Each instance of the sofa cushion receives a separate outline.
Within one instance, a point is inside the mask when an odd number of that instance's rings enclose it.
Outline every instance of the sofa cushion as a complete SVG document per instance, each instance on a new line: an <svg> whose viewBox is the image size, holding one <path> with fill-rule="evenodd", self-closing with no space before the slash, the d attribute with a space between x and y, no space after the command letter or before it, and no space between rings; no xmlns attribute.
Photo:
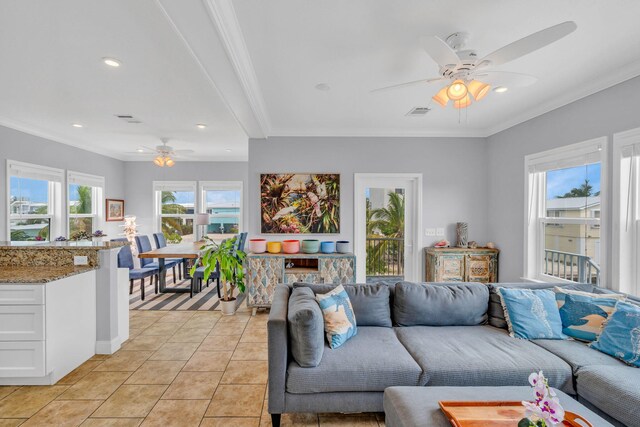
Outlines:
<svg viewBox="0 0 640 427"><path fill-rule="evenodd" d="M532 372L542 370L549 381L549 385L574 395L571 367L564 361L531 342L510 337L506 331L489 326L441 327L416 326L409 328L405 327L395 328L398 338L422 368L421 385L437 386L507 386L528 385L528 377Z"/></svg>
<svg viewBox="0 0 640 427"><path fill-rule="evenodd" d="M343 286L341 284L326 294L316 294L315 297L318 302L324 318L324 328L330 348L334 349L339 347L351 338L357 334L357 323L350 300Z"/></svg>
<svg viewBox="0 0 640 427"><path fill-rule="evenodd" d="M547 283L537 283L527 282L525 283L497 283L488 285L490 293L489 299L488 322L490 325L498 328L507 329L507 325L500 297L498 293L498 288L502 287L512 289L552 289L557 286L558 287L588 292L595 292L594 285L586 284Z"/></svg>
<svg viewBox="0 0 640 427"><path fill-rule="evenodd" d="M592 348L617 358L630 365L640 368L640 307L630 303L619 301L615 307L615 312L610 316L597 340L590 344Z"/></svg>
<svg viewBox="0 0 640 427"><path fill-rule="evenodd" d="M598 365L625 366L625 364L616 359L591 348L585 343L573 340L534 340L532 342L557 356L569 364L572 368L575 374L580 369L587 366Z"/></svg>
<svg viewBox="0 0 640 427"><path fill-rule="evenodd" d="M287 392L297 394L332 392L381 392L387 387L395 385L418 385L421 369L397 338L393 328L371 327L359 327L358 334L337 349L331 349L326 346L320 364L313 368L303 368L293 360L288 364L286 388Z"/></svg>
<svg viewBox="0 0 640 427"><path fill-rule="evenodd" d="M472 326L486 324L489 293L486 285L478 283L421 283L401 282L396 284L393 314L396 324L402 326Z"/></svg>
<svg viewBox="0 0 640 427"><path fill-rule="evenodd" d="M294 359L303 367L316 367L320 362L324 349L324 325L323 316L314 294L309 288L301 288L299 289L294 289L290 297L288 307L287 320L289 332L291 339L291 352Z"/></svg>
<svg viewBox="0 0 640 427"><path fill-rule="evenodd" d="M527 289L516 289L500 288L499 292L501 296L510 335L522 339L568 339L562 332L562 323L554 292L546 289L531 290Z"/></svg>
<svg viewBox="0 0 640 427"><path fill-rule="evenodd" d="M586 400L608 415L628 426L640 426L640 369L628 366L588 366L579 370L577 380L577 387L580 397Z"/></svg>
<svg viewBox="0 0 640 427"><path fill-rule="evenodd" d="M358 326L377 326L392 327L390 303L390 287L386 284L343 284L351 302ZM299 282L293 284L293 288L304 287L310 288L317 294L322 294L330 292L337 285L325 284L311 284Z"/></svg>
<svg viewBox="0 0 640 427"><path fill-rule="evenodd" d="M624 295L618 294L610 294L574 293L575 291L567 291L560 288L554 288L556 295L556 299L562 321L563 333L569 336L579 340L591 342L597 339L602 329L604 323L614 311L617 301L624 299Z"/></svg>

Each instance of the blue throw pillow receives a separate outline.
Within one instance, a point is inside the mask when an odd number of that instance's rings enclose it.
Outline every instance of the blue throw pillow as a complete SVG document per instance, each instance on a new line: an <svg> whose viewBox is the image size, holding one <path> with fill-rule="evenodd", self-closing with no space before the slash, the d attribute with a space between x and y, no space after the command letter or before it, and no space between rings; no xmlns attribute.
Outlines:
<svg viewBox="0 0 640 427"><path fill-rule="evenodd" d="M606 323L604 328L598 340L590 345L593 348L604 353L617 358L628 364L636 367L640 367L640 307L636 305L620 301L616 305L615 310Z"/></svg>
<svg viewBox="0 0 640 427"><path fill-rule="evenodd" d="M326 335L330 348L334 349L344 344L347 340L356 335L357 331L356 321L352 306L348 295L343 286L340 285L328 293L324 294L316 294L316 298L324 316L324 327Z"/></svg>
<svg viewBox="0 0 640 427"><path fill-rule="evenodd" d="M559 311L557 306L554 292L544 289L536 290L499 288L502 303L510 335L514 337L525 339L568 339L562 332L562 324Z"/></svg>
<svg viewBox="0 0 640 427"><path fill-rule="evenodd" d="M604 295L590 294L585 293L580 294L557 292L556 298L562 322L563 329L563 333L573 338L584 341L595 341L598 337L602 329L603 324L615 310L616 304L621 298L608 298Z"/></svg>

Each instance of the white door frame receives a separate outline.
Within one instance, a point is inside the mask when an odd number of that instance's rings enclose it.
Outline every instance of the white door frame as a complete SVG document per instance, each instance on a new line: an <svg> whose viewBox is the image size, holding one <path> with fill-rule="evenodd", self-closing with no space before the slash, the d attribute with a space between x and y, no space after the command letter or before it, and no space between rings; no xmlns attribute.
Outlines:
<svg viewBox="0 0 640 427"><path fill-rule="evenodd" d="M407 234L405 238L405 279L409 281L420 281L422 236L422 173L354 173L354 252L356 256L356 283L364 283L366 279L366 225L364 219L366 212L365 188L374 187L396 186L396 188L406 188L408 196L405 207L407 216L405 220L405 227L410 230L411 236ZM388 184L396 179L399 184ZM407 182L411 183L407 188Z"/></svg>

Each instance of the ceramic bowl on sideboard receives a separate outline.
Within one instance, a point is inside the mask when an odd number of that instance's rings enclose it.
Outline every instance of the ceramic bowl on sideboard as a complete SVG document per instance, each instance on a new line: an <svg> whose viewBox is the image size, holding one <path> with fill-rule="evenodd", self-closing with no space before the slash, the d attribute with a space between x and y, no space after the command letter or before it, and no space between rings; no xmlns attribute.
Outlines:
<svg viewBox="0 0 640 427"><path fill-rule="evenodd" d="M348 241L337 241L336 244L336 249L338 253L349 253L352 251L351 247L351 243Z"/></svg>
<svg viewBox="0 0 640 427"><path fill-rule="evenodd" d="M267 243L267 250L269 253L276 254L280 253L282 248L281 242L276 241L272 241Z"/></svg>
<svg viewBox="0 0 640 427"><path fill-rule="evenodd" d="M299 252L300 250L300 241L298 240L284 240L282 243L282 248L284 253L291 254L295 254Z"/></svg>
<svg viewBox="0 0 640 427"><path fill-rule="evenodd" d="M322 253L329 254L334 253L336 249L336 243L333 241L325 241L321 242L321 249L320 249Z"/></svg>
<svg viewBox="0 0 640 427"><path fill-rule="evenodd" d="M249 248L250 252L259 254L260 253L264 253L267 249L267 243L265 239L250 239L249 242Z"/></svg>
<svg viewBox="0 0 640 427"><path fill-rule="evenodd" d="M309 254L317 253L320 249L320 241L316 239L306 239L302 241L301 249L302 247L302 252Z"/></svg>

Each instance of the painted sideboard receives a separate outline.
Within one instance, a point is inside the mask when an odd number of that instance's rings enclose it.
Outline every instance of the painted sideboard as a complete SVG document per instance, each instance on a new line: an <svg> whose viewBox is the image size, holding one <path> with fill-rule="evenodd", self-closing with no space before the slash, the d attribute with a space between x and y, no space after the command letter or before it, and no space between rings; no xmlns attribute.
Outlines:
<svg viewBox="0 0 640 427"><path fill-rule="evenodd" d="M474 249L466 248L425 248L425 253L426 263L425 274L427 282L449 282L453 281L468 282L494 283L498 281L498 260L499 250L487 248L478 248Z"/></svg>
<svg viewBox="0 0 640 427"><path fill-rule="evenodd" d="M249 253L245 259L247 305L254 308L263 307L270 307L276 284L297 282L338 284L345 283L354 283L355 277L355 257L352 253L338 254L271 254L267 253L259 254Z"/></svg>

